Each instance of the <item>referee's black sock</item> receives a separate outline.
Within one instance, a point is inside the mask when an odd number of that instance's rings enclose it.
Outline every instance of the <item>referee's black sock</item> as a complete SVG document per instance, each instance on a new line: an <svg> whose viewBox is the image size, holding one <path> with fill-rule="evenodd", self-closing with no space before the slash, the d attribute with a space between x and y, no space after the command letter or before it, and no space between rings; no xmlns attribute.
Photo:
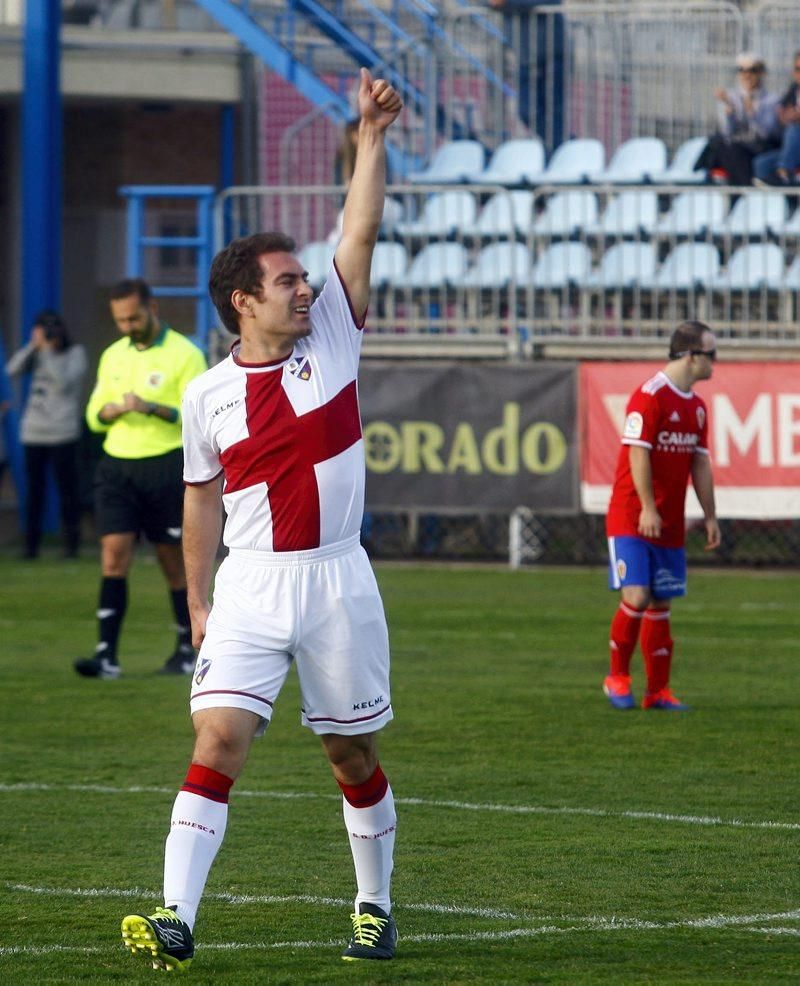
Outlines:
<svg viewBox="0 0 800 986"><path fill-rule="evenodd" d="M193 652L192 641L191 624L187 599L187 589L171 590L171 600L177 628L177 637L176 650L185 653Z"/></svg>
<svg viewBox="0 0 800 986"><path fill-rule="evenodd" d="M117 663L117 649L119 636L127 605L127 582L126 578L103 577L101 582L97 614L98 622L98 643L96 649L96 656L105 658L113 663Z"/></svg>

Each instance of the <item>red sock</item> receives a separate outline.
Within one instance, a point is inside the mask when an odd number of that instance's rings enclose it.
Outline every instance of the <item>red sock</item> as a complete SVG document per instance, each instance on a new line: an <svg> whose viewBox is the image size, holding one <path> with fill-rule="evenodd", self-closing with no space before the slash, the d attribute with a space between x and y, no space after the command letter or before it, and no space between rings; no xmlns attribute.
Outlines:
<svg viewBox="0 0 800 986"><path fill-rule="evenodd" d="M234 782L231 778L212 769L192 762L180 790L201 796L215 802L228 804L229 792Z"/></svg>
<svg viewBox="0 0 800 986"><path fill-rule="evenodd" d="M641 634L641 643L647 678L647 690L651 695L667 687L669 683L673 643L670 632L670 610L662 610L648 609L644 616Z"/></svg>
<svg viewBox="0 0 800 986"><path fill-rule="evenodd" d="M644 610L637 610L622 601L611 623L610 638L610 675L629 675L631 658L638 639Z"/></svg>
<svg viewBox="0 0 800 986"><path fill-rule="evenodd" d="M388 786L388 782L378 762L372 774L366 781L359 785L349 785L337 780L339 786L348 802L355 808L368 808L380 802L386 794Z"/></svg>

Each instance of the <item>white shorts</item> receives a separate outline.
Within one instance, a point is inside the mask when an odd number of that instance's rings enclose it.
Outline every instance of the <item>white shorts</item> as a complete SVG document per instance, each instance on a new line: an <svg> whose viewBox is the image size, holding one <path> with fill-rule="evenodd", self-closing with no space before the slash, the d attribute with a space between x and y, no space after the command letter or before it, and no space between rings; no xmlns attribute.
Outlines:
<svg viewBox="0 0 800 986"><path fill-rule="evenodd" d="M250 710L264 719L260 734L266 727L293 659L296 663L302 698L301 721L315 733L353 735L376 731L392 719L389 685L389 645L384 610L371 566L357 535L347 541L307 551L274 554L233 548L218 570L206 632L193 677L190 704L192 713L208 708L231 707Z"/></svg>

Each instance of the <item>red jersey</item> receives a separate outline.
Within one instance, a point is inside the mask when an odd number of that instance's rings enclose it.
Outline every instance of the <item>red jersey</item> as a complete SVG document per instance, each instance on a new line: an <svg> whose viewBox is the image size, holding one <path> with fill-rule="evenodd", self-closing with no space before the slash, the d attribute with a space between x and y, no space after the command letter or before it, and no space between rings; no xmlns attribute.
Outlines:
<svg viewBox="0 0 800 986"><path fill-rule="evenodd" d="M693 454L708 454L706 405L694 392L683 392L674 385L662 370L635 391L628 403L620 453L606 520L607 536L641 536L638 531L641 503L634 486L629 462L630 446L635 445L649 450L656 507L663 522L661 538L647 540L665 547L683 547L685 539L685 501Z"/></svg>

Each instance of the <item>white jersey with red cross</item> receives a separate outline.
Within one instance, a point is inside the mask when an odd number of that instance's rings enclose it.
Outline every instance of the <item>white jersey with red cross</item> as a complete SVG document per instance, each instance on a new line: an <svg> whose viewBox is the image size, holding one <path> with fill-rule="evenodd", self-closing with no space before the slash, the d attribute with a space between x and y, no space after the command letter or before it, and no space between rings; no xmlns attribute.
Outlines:
<svg viewBox="0 0 800 986"><path fill-rule="evenodd" d="M337 543L359 533L364 507L365 465L356 380L362 333L335 267L310 312L311 334L297 341L289 357L269 364L244 364L238 357L238 342L226 359L191 382L184 394L183 405L184 481L190 485L205 484L224 474L223 501L227 515L223 540L228 547L275 552L301 551Z"/></svg>

